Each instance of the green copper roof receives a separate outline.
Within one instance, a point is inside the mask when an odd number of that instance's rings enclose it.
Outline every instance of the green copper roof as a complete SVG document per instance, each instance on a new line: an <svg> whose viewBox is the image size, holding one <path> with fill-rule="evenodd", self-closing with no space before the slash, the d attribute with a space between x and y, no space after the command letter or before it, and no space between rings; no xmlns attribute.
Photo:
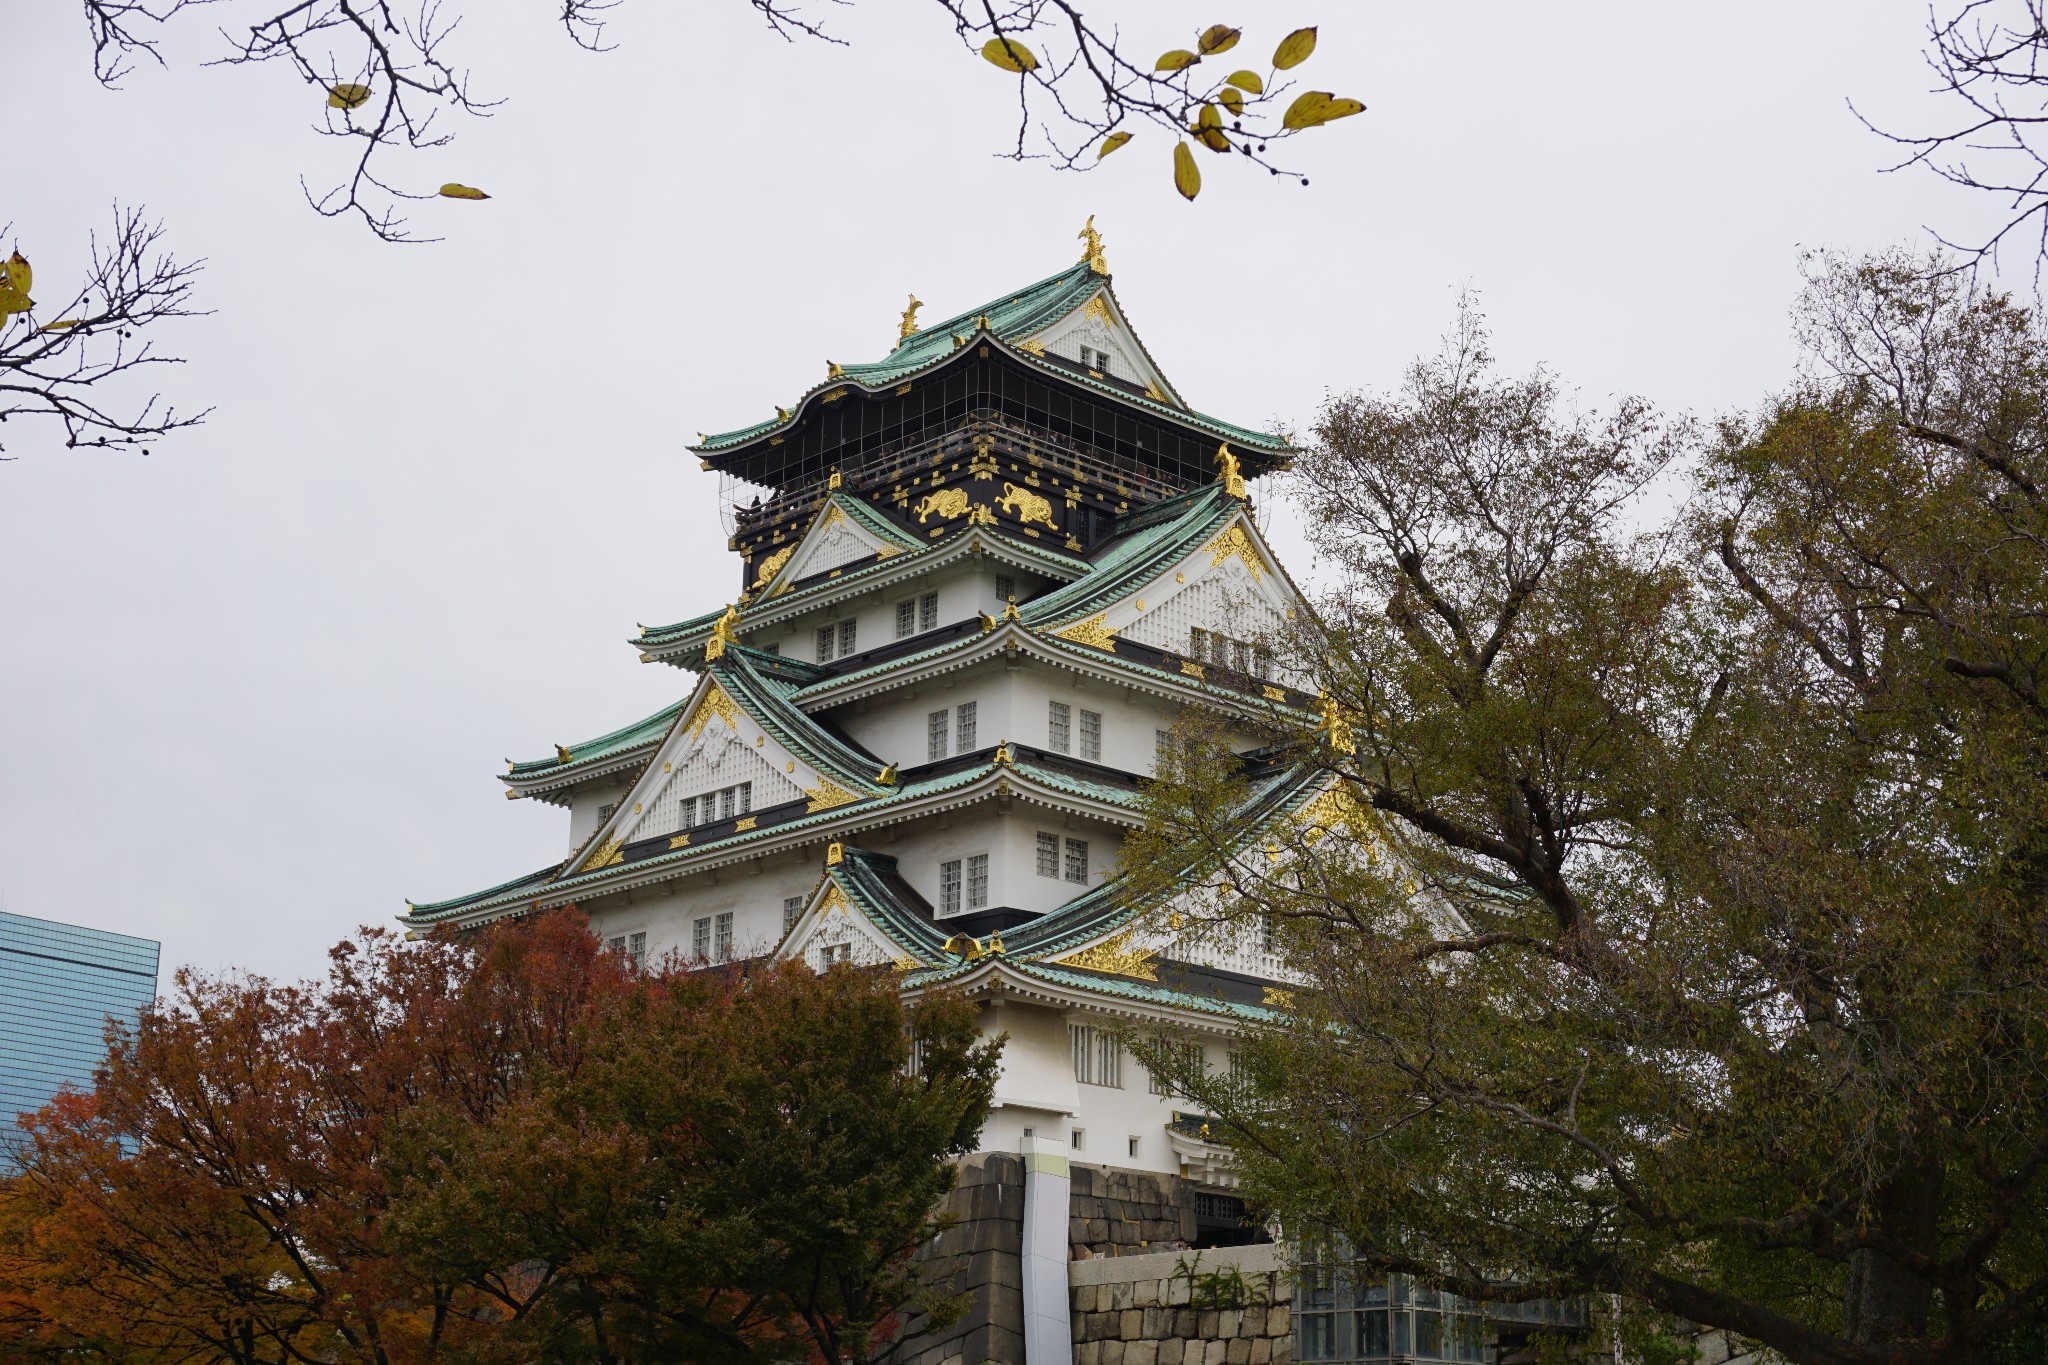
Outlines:
<svg viewBox="0 0 2048 1365"><path fill-rule="evenodd" d="M841 372L810 388L790 410L790 418L777 418L704 438L690 450L710 454L741 446L793 422L811 396L850 384L872 392L898 384L942 364L967 346L963 340L981 333L983 326L1016 360L1159 415L1200 426L1223 439L1272 454L1284 451L1286 443L1275 435L1243 428L1169 402L1160 401L1067 367L1050 363L1015 345L1081 307L1097 290L1109 288L1108 277L1094 273L1084 259L1003 299L991 301L919 330L904 338L882 361L844 365Z"/></svg>
<svg viewBox="0 0 2048 1365"><path fill-rule="evenodd" d="M659 740L688 701L686 697L649 716L602 736L567 746L569 757L565 759L558 755L550 758L513 763L507 777L521 779L558 775L580 765L589 765Z"/></svg>
<svg viewBox="0 0 2048 1365"><path fill-rule="evenodd" d="M837 882L863 914L904 951L927 965L943 960L946 935L931 922L929 908L916 901L916 894L897 874L897 858L843 844L841 863L827 869L827 877Z"/></svg>
<svg viewBox="0 0 2048 1365"><path fill-rule="evenodd" d="M819 672L816 666L735 644L728 646L720 658L707 665L707 674L728 692L734 702L790 752L855 792L872 795L890 791L876 779L884 761L862 750L803 711L790 698Z"/></svg>
<svg viewBox="0 0 2048 1365"><path fill-rule="evenodd" d="M1143 587L1171 565L1185 558L1229 521L1243 505L1218 482L1148 506L1119 520L1112 539L1094 560L1090 573L1019 608L1025 622L1035 626L1059 624L1100 610Z"/></svg>

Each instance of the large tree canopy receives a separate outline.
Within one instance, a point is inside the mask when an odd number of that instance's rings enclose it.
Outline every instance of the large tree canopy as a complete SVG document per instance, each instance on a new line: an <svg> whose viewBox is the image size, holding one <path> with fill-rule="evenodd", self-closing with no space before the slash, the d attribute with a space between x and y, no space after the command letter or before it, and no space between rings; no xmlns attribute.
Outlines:
<svg viewBox="0 0 2048 1365"><path fill-rule="evenodd" d="M327 980L298 986L180 974L175 995L114 1044L91 1097L63 1097L34 1124L21 1175L0 1185L0 1359L394 1365L431 1358L589 1363L674 1359L755 1363L802 1358L837 1365L888 1359L904 1313L947 1313L910 1258L939 1228L937 1205L986 1117L999 1044L978 1042L971 1006L936 998L906 1015L891 977L845 969L633 973L568 914L457 939L410 943L376 932L337 947Z"/></svg>
<svg viewBox="0 0 2048 1365"><path fill-rule="evenodd" d="M2040 1192L2048 1132L2048 344L2037 316L1913 259L1817 259L1798 316L1808 370L1755 418L1728 421L1696 443L1631 400L1601 418L1577 412L1551 377L1497 378L1474 316L1394 394L1345 396L1327 406L1295 477L1333 585L1303 646L1329 687L1333 716L1312 750L1345 784L1267 849L1232 856L1231 765L1192 764L1159 790L1140 865L1181 868L1189 844L1209 849L1217 916L1270 915L1304 983L1291 1018L1253 1036L1237 1079L1181 1075L1182 1085L1236 1125L1249 1186L1297 1232L1336 1239L1368 1263L1490 1299L1600 1293L1745 1334L1812 1365L1987 1360L2048 1317L2048 1234Z"/></svg>

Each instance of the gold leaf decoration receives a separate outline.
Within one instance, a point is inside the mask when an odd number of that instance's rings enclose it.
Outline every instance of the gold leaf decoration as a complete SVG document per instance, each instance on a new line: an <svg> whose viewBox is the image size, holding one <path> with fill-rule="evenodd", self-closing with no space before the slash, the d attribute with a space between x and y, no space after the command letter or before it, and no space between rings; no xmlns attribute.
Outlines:
<svg viewBox="0 0 2048 1365"><path fill-rule="evenodd" d="M1132 931L1127 929L1097 944L1054 960L1054 964L1152 982L1157 982L1157 954L1148 950L1131 948Z"/></svg>
<svg viewBox="0 0 2048 1365"><path fill-rule="evenodd" d="M623 838L615 837L600 846L588 856L578 871L585 872L623 863L622 847Z"/></svg>
<svg viewBox="0 0 2048 1365"><path fill-rule="evenodd" d="M809 814L862 800L861 796L821 777L817 789L805 789L804 794L809 800L805 813Z"/></svg>
<svg viewBox="0 0 2048 1365"><path fill-rule="evenodd" d="M1093 616L1061 628L1052 633L1058 638L1114 652L1114 640L1118 630L1106 626L1106 613L1099 613Z"/></svg>
<svg viewBox="0 0 2048 1365"><path fill-rule="evenodd" d="M694 713L687 731L689 738L694 741L701 735L712 718L722 719L736 734L740 731L741 710L723 688L713 683Z"/></svg>
<svg viewBox="0 0 2048 1365"><path fill-rule="evenodd" d="M1234 523L1204 547L1211 555L1211 567L1217 567L1233 556L1242 560L1255 579L1262 579L1265 566L1256 548L1240 523Z"/></svg>
<svg viewBox="0 0 2048 1365"><path fill-rule="evenodd" d="M1265 985L1262 989L1262 1004L1266 1007L1284 1011L1292 1011L1295 1003L1294 993L1282 988Z"/></svg>
<svg viewBox="0 0 2048 1365"><path fill-rule="evenodd" d="M1276 48L1272 65L1281 70L1291 69L1307 59L1315 49L1317 41L1317 28L1312 26L1293 31L1284 38Z"/></svg>
<svg viewBox="0 0 2048 1365"><path fill-rule="evenodd" d="M793 554L796 547L790 544L763 561L753 584L755 588L763 587L775 577L787 563Z"/></svg>

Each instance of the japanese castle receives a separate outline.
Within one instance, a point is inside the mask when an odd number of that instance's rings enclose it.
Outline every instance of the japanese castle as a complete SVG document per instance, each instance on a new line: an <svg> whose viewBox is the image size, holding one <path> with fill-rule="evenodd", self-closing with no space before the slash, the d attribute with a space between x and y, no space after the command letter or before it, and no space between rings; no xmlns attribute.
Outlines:
<svg viewBox="0 0 2048 1365"><path fill-rule="evenodd" d="M1288 464L1286 441L1196 412L1162 373L1126 318L1091 220L1082 259L1060 272L928 326L906 309L894 349L876 363L837 364L772 418L692 446L732 503L730 548L742 561L732 600L629 640L640 661L681 670L675 704L609 733L509 766L507 795L565 808L569 852L540 870L461 898L409 905L406 923L421 930L574 904L609 945L642 961L799 957L821 969L840 962L895 965L906 993L944 985L982 1002L987 1029L1010 1037L984 1146L1065 1174L1069 1161L1147 1175L1158 1185L1206 1192L1204 1210L1235 1205L1228 1153L1120 1048L1118 1027L1166 1025L1198 1040L1220 1067L1241 1024L1286 1003L1279 961L1256 940L1191 939L1171 906L1136 903L1119 884L1119 846L1140 823L1139 796L1187 707L1243 725L1252 791L1239 823L1248 850L1276 823L1338 798L1328 772L1254 752L1274 727L1311 729L1321 716L1312 680L1290 674L1273 650L1300 602L1253 519L1248 482ZM1034 1237L1025 1236L1067 1253L1065 1222Z"/></svg>

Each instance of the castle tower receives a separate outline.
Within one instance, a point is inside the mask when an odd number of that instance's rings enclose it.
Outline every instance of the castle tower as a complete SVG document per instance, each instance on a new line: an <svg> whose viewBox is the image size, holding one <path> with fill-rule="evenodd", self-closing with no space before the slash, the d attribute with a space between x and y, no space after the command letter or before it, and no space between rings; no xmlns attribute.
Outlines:
<svg viewBox="0 0 2048 1365"><path fill-rule="evenodd" d="M703 467L759 494L731 517L738 575L730 602L632 640L641 660L695 675L674 705L616 731L510 768L508 794L566 808L571 852L536 872L470 896L409 906L407 923L425 929L574 903L612 947L645 959L796 956L810 963L897 963L911 992L942 984L982 1000L987 1030L1010 1035L984 1147L991 1153L1043 1152L1040 1169L1072 1170L1077 1212L1100 1167L1158 1191L1161 1215L1093 1236L1089 1218L1038 1235L1055 1247L1231 1238L1227 1154L1117 1046L1114 1025L1153 1022L1184 1030L1221 1067L1237 1027L1275 1006L1281 969L1258 941L1182 943L1172 910L1122 895L1117 858L1169 731L1189 706L1255 727L1318 722L1316 691L1265 647L1298 611L1298 596L1253 521L1246 482L1287 464L1285 442L1194 411L1168 381L1127 321L1093 230L1083 259L1059 273L922 328L913 298L893 350L875 363L839 365L769 420L699 440ZM1311 768L1265 763L1240 822L1247 849L1326 792L1330 777Z"/></svg>

